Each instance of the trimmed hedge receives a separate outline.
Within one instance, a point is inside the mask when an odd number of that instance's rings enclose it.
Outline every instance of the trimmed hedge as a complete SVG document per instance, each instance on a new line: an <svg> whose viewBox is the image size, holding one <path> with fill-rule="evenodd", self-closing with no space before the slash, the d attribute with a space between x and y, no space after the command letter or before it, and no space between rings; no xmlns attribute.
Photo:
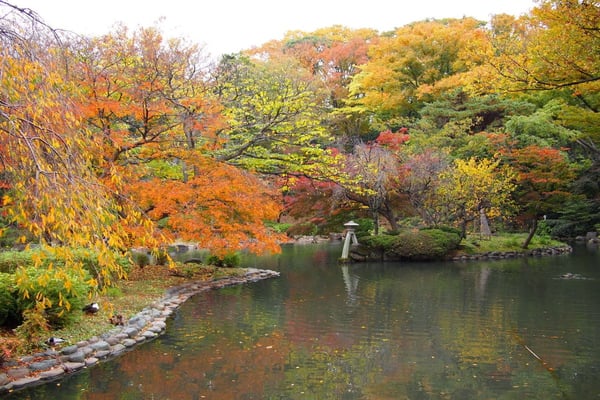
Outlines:
<svg viewBox="0 0 600 400"><path fill-rule="evenodd" d="M25 267L33 265L32 255L38 251L30 250L26 250L22 251L4 251L0 252L0 273L14 273L19 266Z"/></svg>

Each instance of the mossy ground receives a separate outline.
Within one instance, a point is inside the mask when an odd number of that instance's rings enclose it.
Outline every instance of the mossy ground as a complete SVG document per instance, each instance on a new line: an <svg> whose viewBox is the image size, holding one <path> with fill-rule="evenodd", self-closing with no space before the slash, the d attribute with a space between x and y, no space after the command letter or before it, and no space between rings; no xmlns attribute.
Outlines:
<svg viewBox="0 0 600 400"><path fill-rule="evenodd" d="M472 255L480 253L499 252L522 252L528 250L522 248L522 244L526 241L527 233L501 233L503 234L494 235L490 238L483 238L478 235L469 235L461 241L457 255L463 254ZM535 235L528 247L529 249L555 247L564 246L565 243L552 239L546 236L539 236Z"/></svg>

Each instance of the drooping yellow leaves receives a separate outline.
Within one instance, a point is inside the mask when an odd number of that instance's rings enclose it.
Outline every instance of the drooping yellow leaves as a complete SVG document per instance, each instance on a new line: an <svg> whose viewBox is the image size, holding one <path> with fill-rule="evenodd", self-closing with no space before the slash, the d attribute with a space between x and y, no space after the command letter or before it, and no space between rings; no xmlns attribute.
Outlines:
<svg viewBox="0 0 600 400"><path fill-rule="evenodd" d="M33 297L43 307L57 306L68 311L70 305L67 299L73 289L70 273L83 274L81 263L75 260L72 253L74 248L89 248L101 254L94 279L102 277L100 284L89 289L98 289L110 285L112 278L124 275L117 261L115 251L125 251L130 243L128 233L120 222L130 205L122 204L111 189L98 179L96 166L102 165L102 145L87 130L78 105L82 94L65 63L73 62L66 48L54 48L50 42L41 48L39 43L23 39L0 48L0 120L1 171L9 194L3 196L2 210L12 223L27 230L42 249L52 253L62 266L44 263L45 251L41 251L33 258L34 266L43 270L34 281L29 280L24 272L20 274L17 282L23 298ZM64 282L58 292L58 300L53 303L38 288L46 287L47 282ZM29 240L24 234L20 241L24 243ZM113 185L118 186L120 182L115 178Z"/></svg>

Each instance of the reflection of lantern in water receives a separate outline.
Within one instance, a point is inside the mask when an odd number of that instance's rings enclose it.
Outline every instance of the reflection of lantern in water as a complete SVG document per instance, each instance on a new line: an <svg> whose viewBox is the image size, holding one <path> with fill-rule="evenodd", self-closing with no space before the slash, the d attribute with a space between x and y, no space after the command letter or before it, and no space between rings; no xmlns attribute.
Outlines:
<svg viewBox="0 0 600 400"><path fill-rule="evenodd" d="M354 245L358 245L358 241L355 234L355 228L359 226L359 224L352 221L350 221L344 224L347 230L344 243L343 248L341 259L343 260L347 260L349 255L350 241Z"/></svg>

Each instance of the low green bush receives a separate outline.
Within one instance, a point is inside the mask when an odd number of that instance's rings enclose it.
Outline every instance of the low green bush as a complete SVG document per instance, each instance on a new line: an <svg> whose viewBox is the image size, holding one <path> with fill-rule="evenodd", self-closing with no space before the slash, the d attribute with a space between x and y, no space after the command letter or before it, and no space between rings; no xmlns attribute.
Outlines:
<svg viewBox="0 0 600 400"><path fill-rule="evenodd" d="M241 263L241 256L237 253L229 253L222 257L215 255L210 255L206 260L207 265L213 265L219 267L234 268L238 267Z"/></svg>
<svg viewBox="0 0 600 400"><path fill-rule="evenodd" d="M223 263L225 267L234 268L238 267L241 263L241 258L239 254L237 253L231 253L226 255L225 255L223 259Z"/></svg>
<svg viewBox="0 0 600 400"><path fill-rule="evenodd" d="M18 289L17 306L21 316L28 310L32 310L42 303L44 307L44 315L49 325L55 328L59 328L75 320L79 314L72 311L82 309L91 288L86 282L91 278L88 274L82 275L70 270L60 269L47 269L30 267L28 268L19 268L15 273L16 288Z"/></svg>
<svg viewBox="0 0 600 400"><path fill-rule="evenodd" d="M14 273L18 267L23 267L32 266L33 262L32 257L38 250L26 250L22 251L4 251L0 252L0 272L7 273Z"/></svg>
<svg viewBox="0 0 600 400"><path fill-rule="evenodd" d="M265 225L272 229L276 232L280 233L284 233L293 225L290 223L270 222L266 222Z"/></svg>
<svg viewBox="0 0 600 400"><path fill-rule="evenodd" d="M370 236L366 236L361 238L360 243L370 248L375 249L381 251L386 251L392 248L397 239L397 235L380 234L382 235Z"/></svg>
<svg viewBox="0 0 600 400"><path fill-rule="evenodd" d="M449 226L443 225L438 226L422 228L421 230L424 231L437 230L457 235L460 237L462 234L461 230L457 228Z"/></svg>
<svg viewBox="0 0 600 400"><path fill-rule="evenodd" d="M358 239L359 238L365 237L372 234L375 225L373 219L369 218L360 218L354 221L360 225L355 229L355 233Z"/></svg>
<svg viewBox="0 0 600 400"><path fill-rule="evenodd" d="M457 249L461 241L461 235L460 231L450 228L445 230L439 229L431 229L421 230L419 233L429 237L429 240L424 241L429 245L426 246L424 255L430 256L435 259L440 259L453 250Z"/></svg>

